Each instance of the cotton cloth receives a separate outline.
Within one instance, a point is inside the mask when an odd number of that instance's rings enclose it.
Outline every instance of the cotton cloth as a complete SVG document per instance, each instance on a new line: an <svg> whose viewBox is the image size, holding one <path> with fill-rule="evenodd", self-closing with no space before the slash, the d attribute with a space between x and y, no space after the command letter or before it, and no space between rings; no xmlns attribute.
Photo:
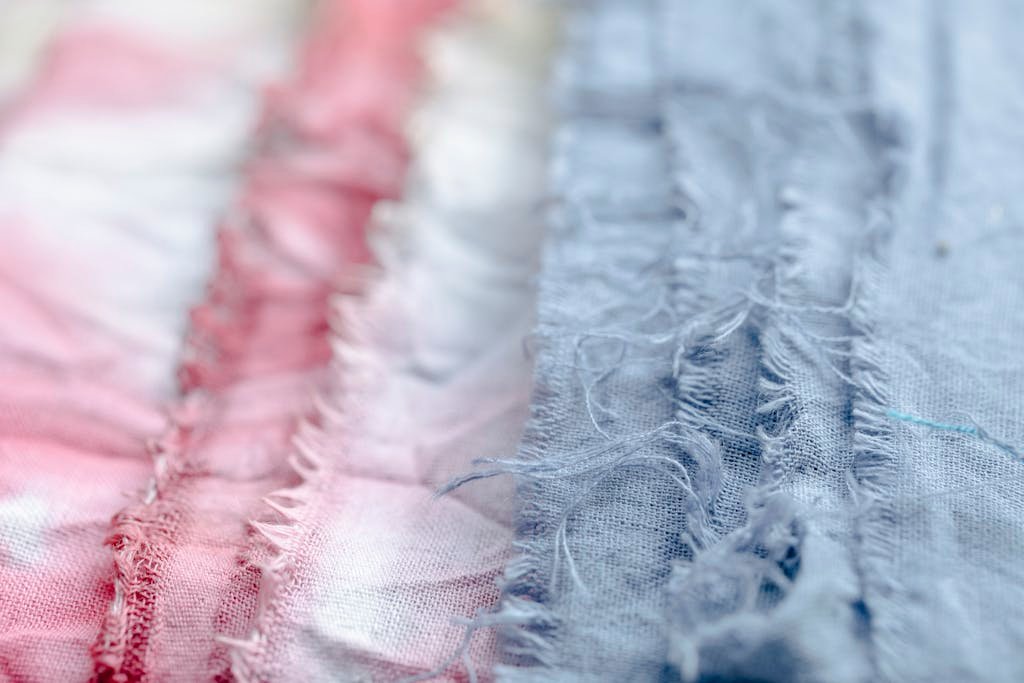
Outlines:
<svg viewBox="0 0 1024 683"><path fill-rule="evenodd" d="M126 0L6 0L0 11L0 679L17 681L725 681L834 682L1017 681L1024 678L1024 538L1021 338L1020 80L1022 14L1012 1L602 0L566 4L567 23L543 0L184 0L143 6Z"/></svg>
<svg viewBox="0 0 1024 683"><path fill-rule="evenodd" d="M493 608L498 598L497 577L510 551L512 494L505 481L434 498L435 491L479 457L510 455L522 430L532 374L522 343L532 324L533 290L531 285L543 224L539 207L543 200L547 134L543 94L554 30L551 13L535 3L473 2L446 16L424 45L429 82L407 126L414 161L400 202L377 205L372 241L383 272L371 284L366 297L340 300L335 384L321 396L319 428L306 431L300 457L309 471L302 488L283 494L298 502L272 531L280 548L259 626L241 652L236 673L253 680L490 680L495 651L493 629L475 629L469 622Z"/></svg>
<svg viewBox="0 0 1024 683"><path fill-rule="evenodd" d="M853 360L877 383L878 392L862 392L853 420L861 451L875 467L860 472L868 490L861 525L866 609L870 615L875 679L888 680L1015 681L1024 676L1024 661L1018 648L1024 627L1021 557L1024 553L1021 446L1024 442L1018 341L1024 321L1021 298L1020 164L1021 134L1012 118L1024 95L1015 72L1023 49L1015 36L1023 20L1018 7L1008 2L899 3L891 9L918 22L892 21L884 4L872 5L870 16L878 32L879 75L874 96L893 124L903 182L885 195L891 213L878 252L885 269L876 274L864 311L870 333Z"/></svg>
<svg viewBox="0 0 1024 683"><path fill-rule="evenodd" d="M517 557L508 565L500 623L505 625L501 680L756 680L791 681L1016 680L1022 658L1011 653L1019 622L1017 590L1019 443L1010 338L1017 320L1013 290L1012 165L1004 158L1018 136L1008 129L1015 92L1007 76L1017 53L996 19L1017 20L1007 3L819 3L607 2L580 5L572 15L559 83L563 120L551 174L557 201L541 274L536 385L531 419L518 457L499 466L518 481Z"/></svg>
<svg viewBox="0 0 1024 683"><path fill-rule="evenodd" d="M648 3L603 2L580 7L570 18L556 89L564 117L555 139L552 166L554 208L544 252L539 294L535 386L530 419L518 459L506 465L516 476L520 506L516 523L518 556L507 566L503 611L504 666L498 668L498 680L655 680L664 665L663 587L673 558L682 553L683 497L673 480L642 464L675 457L671 443L660 438L660 426L672 420L673 404L662 379L671 376L671 346L659 334L672 325L667 292L675 234L670 168L665 143L651 114L659 83L651 47L657 31Z"/></svg>
<svg viewBox="0 0 1024 683"><path fill-rule="evenodd" d="M112 516L145 485L152 468L145 441L165 428L164 400L170 395L189 300L200 293L208 265L213 219L231 188L231 172L246 139L236 131L252 125L254 94L275 66L252 55L275 43L278 29L251 19L269 13L281 18L280 5L237 3L220 24L209 25L200 3L178 3L178 15L190 38L182 41L141 20L122 3L78 3L73 13L53 17L39 47L38 68L4 94L0 125L0 386L0 677L17 681L88 680L92 671L90 653L113 595L113 565L103 542Z"/></svg>
<svg viewBox="0 0 1024 683"><path fill-rule="evenodd" d="M325 382L330 354L328 300L336 291L356 291L369 255L363 235L370 210L379 197L397 194L406 156L399 129L419 67L413 51L417 33L441 3L424 3L400 13L396 4L376 2L328 2L316 8L294 75L268 91L251 157L246 161L240 195L219 225L217 266L201 303L194 307L178 377L182 396L173 406L173 422L153 443L155 469L150 489L116 516L109 540L117 566L117 592L95 651L98 676L115 680L210 680L230 677L237 645L254 621L274 533L264 522L282 506L267 497L302 480L289 458L304 418L313 416L312 396Z"/></svg>

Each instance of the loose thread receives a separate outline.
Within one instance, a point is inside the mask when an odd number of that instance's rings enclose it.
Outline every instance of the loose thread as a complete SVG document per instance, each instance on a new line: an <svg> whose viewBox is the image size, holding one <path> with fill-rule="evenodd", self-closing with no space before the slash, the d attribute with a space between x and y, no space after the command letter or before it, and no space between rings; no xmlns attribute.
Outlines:
<svg viewBox="0 0 1024 683"><path fill-rule="evenodd" d="M886 413L887 417L898 420L927 427L932 429L969 435L996 447L1005 452L1017 461L1024 461L1024 457L1020 450L1007 443L991 437L985 430L976 425L961 425L942 423L898 411L890 408Z"/></svg>
<svg viewBox="0 0 1024 683"><path fill-rule="evenodd" d="M967 425L955 425L942 423L930 420L897 411L893 409L889 409L886 414L891 418L940 430L956 432L977 436L979 433L978 427Z"/></svg>

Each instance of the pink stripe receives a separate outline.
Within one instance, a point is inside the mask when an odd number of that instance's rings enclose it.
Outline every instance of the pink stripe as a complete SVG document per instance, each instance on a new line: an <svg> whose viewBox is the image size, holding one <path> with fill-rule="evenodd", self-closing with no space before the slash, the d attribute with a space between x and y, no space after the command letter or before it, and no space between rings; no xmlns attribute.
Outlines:
<svg viewBox="0 0 1024 683"><path fill-rule="evenodd" d="M154 493L118 515L109 541L116 555L120 599L113 601L104 632L94 651L98 677L103 680L204 680L229 676L228 648L214 637L238 638L252 627L264 565L275 551L252 535L272 509L262 500L269 492L300 483L287 460L296 422L310 411L309 399L323 383L331 356L327 299L370 259L363 232L374 202L398 191L406 155L399 127L419 71L413 48L415 36L446 2L365 0L324 3L294 79L270 91L257 140L257 155L247 165L243 190L235 209L220 229L218 265L204 302L194 309L179 381L186 395L172 429L153 446L157 467Z"/></svg>

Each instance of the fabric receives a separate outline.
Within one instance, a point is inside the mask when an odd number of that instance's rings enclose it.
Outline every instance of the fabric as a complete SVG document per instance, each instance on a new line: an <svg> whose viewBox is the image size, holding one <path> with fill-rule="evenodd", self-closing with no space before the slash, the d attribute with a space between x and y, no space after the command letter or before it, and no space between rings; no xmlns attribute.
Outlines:
<svg viewBox="0 0 1024 683"><path fill-rule="evenodd" d="M996 18L1018 19L1006 3L765 3L726 8L719 2L605 2L577 7L561 72L562 130L553 165L558 204L540 278L540 351L532 413L519 456L498 466L519 482L518 557L510 563L499 622L505 624L503 680L739 680L816 681L1017 680L1017 614L1018 446L1011 336L1019 317L1007 291L1013 252L1007 154L1017 135L1008 129L1015 91L1008 80L1016 49Z"/></svg>
<svg viewBox="0 0 1024 683"><path fill-rule="evenodd" d="M188 301L200 292L208 264L212 220L231 185L230 169L246 139L236 132L250 125L254 93L275 66L263 50L284 38L273 26L240 18L282 13L273 3L236 3L220 25L207 24L199 3L179 3L180 28L195 30L189 41L170 40L158 27L141 25L117 3L82 3L62 20L23 89L6 101L0 130L0 394L0 678L16 681L88 680L92 667L89 652L113 595L110 553L103 545L112 515L144 486L152 469L145 442L165 427L162 403L169 395ZM265 57L253 62L254 42Z"/></svg>
<svg viewBox="0 0 1024 683"><path fill-rule="evenodd" d="M1018 107L1023 93L1014 72L1022 50L1014 35L1023 20L1016 6L1005 2L937 4L900 3L897 10L923 18L916 26L889 24L883 6L872 7L881 64L898 63L900 68L877 83L878 107L892 116L900 169L906 180L883 195L888 209L886 236L877 250L884 269L874 274L861 316L869 331L851 359L864 374L854 416L856 452L866 465L859 473L864 487L860 553L864 559L865 606L872 620L874 677L911 681L945 678L969 681L1013 681L1024 675L1024 663L1018 650L1024 619L1021 609L1022 516L1020 366L1017 344L1024 318L1021 306L1021 234L1017 223L1021 136L1009 113ZM896 62L893 53L915 57Z"/></svg>
<svg viewBox="0 0 1024 683"><path fill-rule="evenodd" d="M1019 195L1024 14L1012 0L751 0L729 4L712 0L177 0L0 0L0 681L57 681L459 681L895 683L1018 681L1024 678L1024 437L1019 340L1024 332Z"/></svg>
<svg viewBox="0 0 1024 683"><path fill-rule="evenodd" d="M302 440L301 419L312 415L312 393L323 384L330 356L328 298L342 287L354 288L369 256L363 235L370 209L379 198L396 193L406 156L398 130L418 71L413 51L417 33L444 3L428 2L403 6L373 2L337 2L320 5L294 76L268 93L253 156L247 161L240 195L218 231L218 263L202 303L195 307L178 377L183 397L174 403L171 426L153 442L155 472L148 492L117 515L109 541L116 561L116 594L94 653L100 679L211 680L230 676L232 641L247 633L256 614L261 584L272 579L262 569L272 551L254 538L263 532L270 543L276 538L263 521L280 506L264 497L300 482L301 464L289 462L292 439Z"/></svg>
<svg viewBox="0 0 1024 683"><path fill-rule="evenodd" d="M532 280L543 223L538 208L543 197L547 134L543 88L553 24L551 14L535 3L480 2L468 4L443 20L424 48L429 84L407 126L414 160L401 202L378 204L372 238L382 272L372 280L367 295L339 301L335 383L321 395L316 426L303 433L297 454L307 472L302 486L278 494L291 503L267 534L279 550L263 598L262 616L250 639L239 646L236 673L243 680L489 680L494 657L494 631L475 632L470 621L498 601L497 579L509 550L512 496L505 482L435 498L433 493L477 458L511 453L521 432L532 373L521 343L532 323Z"/></svg>
<svg viewBox="0 0 1024 683"><path fill-rule="evenodd" d="M504 466L516 475L519 495L517 557L507 568L503 612L506 658L498 676L502 680L644 680L657 678L664 664L663 586L673 557L680 555L685 512L679 487L658 465L674 456L670 426L674 406L661 379L671 374L671 319L666 287L670 280L674 237L671 177L664 143L650 111L658 86L656 67L649 53L656 31L648 3L603 2L579 9L570 20L558 87L565 116L556 137L552 173L556 206L544 252L539 298L535 389L530 418L519 457ZM609 40L618 45L615 52L604 49Z"/></svg>

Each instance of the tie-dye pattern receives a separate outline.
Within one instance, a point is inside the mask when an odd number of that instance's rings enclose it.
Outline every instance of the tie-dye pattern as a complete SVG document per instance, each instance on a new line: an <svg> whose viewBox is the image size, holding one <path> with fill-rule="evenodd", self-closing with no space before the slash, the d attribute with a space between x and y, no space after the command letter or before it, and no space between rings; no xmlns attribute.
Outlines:
<svg viewBox="0 0 1024 683"><path fill-rule="evenodd" d="M270 24L244 31L231 18L202 38L169 40L154 26L143 27L115 3L84 3L63 18L33 75L6 103L0 122L0 371L0 525L0 670L8 681L85 680L92 668L89 653L113 593L110 554L103 546L111 516L144 486L152 469L145 441L164 430L163 402L170 394L188 302L200 293L207 266L212 222L231 185L231 170L246 140L237 131L251 126L255 92L274 63L253 63L279 31ZM281 6L247 3L246 12L281 13ZM179 3L180 18L189 19L189 3ZM194 59L206 52L211 58L199 68ZM192 20L201 4L192 2Z"/></svg>
<svg viewBox="0 0 1024 683"><path fill-rule="evenodd" d="M420 2L419 12L375 0L371 2L331 2L318 7L294 77L269 92L252 157L246 162L240 197L223 220L218 235L218 264L203 302L194 308L179 377L183 397L173 410L173 425L153 443L155 475L141 501L118 514L110 540L117 562L117 590L102 637L95 648L98 674L111 679L201 680L229 676L228 642L246 633L255 612L266 552L261 544L250 544L250 534L266 529L259 517L272 512L262 500L273 491L299 483L288 457L298 421L310 414L312 394L322 383L329 358L327 298L357 284L369 255L362 235L371 208L380 197L396 194L406 156L398 130L417 70L412 51L417 31L444 3Z"/></svg>
<svg viewBox="0 0 1024 683"><path fill-rule="evenodd" d="M497 602L496 579L508 554L512 495L504 483L434 499L432 493L476 458L511 453L520 433L529 392L530 365L520 342L531 326L532 276L542 224L546 129L542 97L553 28L551 13L532 3L473 2L445 20L426 45L429 87L408 125L414 161L401 203L378 204L373 239L383 273L373 279L366 298L346 298L339 303L335 384L320 396L318 423L303 434L298 455L309 470L303 486L277 494L290 505L264 532L278 551L260 622L248 640L238 643L236 672L243 680L396 680L411 677L463 680L475 674L487 679L494 656L494 631L484 630L467 642L467 622ZM510 176L523 178L519 185L503 183Z"/></svg>
<svg viewBox="0 0 1024 683"><path fill-rule="evenodd" d="M1024 674L1022 573L1021 288L1019 213L1021 12L1012 0L745 0L175 0L0 0L0 681L830 681L1019 681Z"/></svg>

